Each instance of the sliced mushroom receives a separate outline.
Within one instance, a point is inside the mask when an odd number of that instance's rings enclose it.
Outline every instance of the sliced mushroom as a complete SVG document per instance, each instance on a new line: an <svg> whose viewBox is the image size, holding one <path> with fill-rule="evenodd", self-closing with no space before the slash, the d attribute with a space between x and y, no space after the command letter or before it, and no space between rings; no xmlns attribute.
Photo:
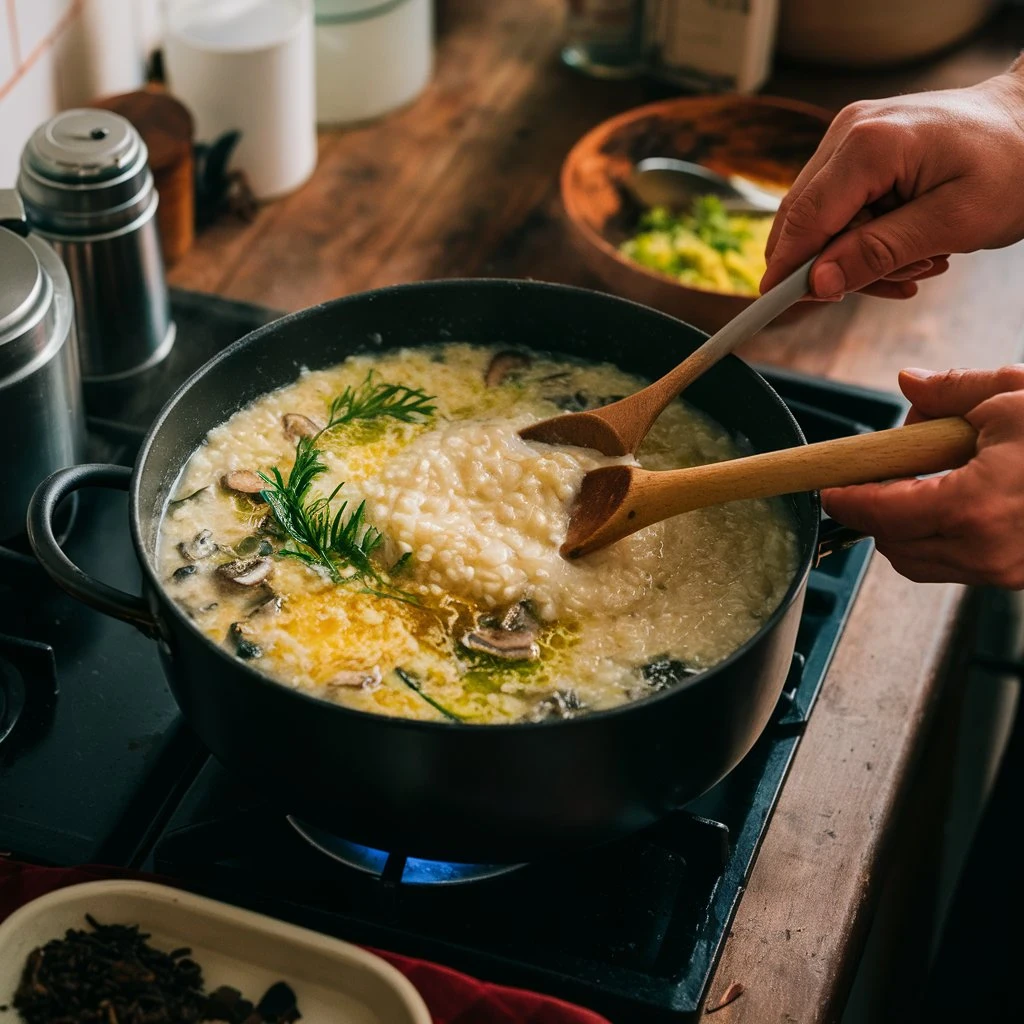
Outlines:
<svg viewBox="0 0 1024 1024"><path fill-rule="evenodd" d="M211 556L218 550L218 545L212 540L212 530L202 530L189 542L181 541L178 546L179 553L188 561L193 562L201 560Z"/></svg>
<svg viewBox="0 0 1024 1024"><path fill-rule="evenodd" d="M230 625L228 632L228 641L234 645L236 656L244 660L252 660L263 656L263 650L261 646L246 635L250 631L243 623L235 622Z"/></svg>
<svg viewBox="0 0 1024 1024"><path fill-rule="evenodd" d="M217 567L217 572L222 578L240 586L255 586L263 583L272 575L274 567L272 560L266 557L258 557L241 560L237 560L223 564Z"/></svg>
<svg viewBox="0 0 1024 1024"><path fill-rule="evenodd" d="M246 617L250 620L255 620L259 621L271 618L277 615L281 610L283 603L282 597L278 595L273 594L268 598L260 602Z"/></svg>
<svg viewBox="0 0 1024 1024"><path fill-rule="evenodd" d="M581 700L576 690L557 690L537 705L533 718L538 721L551 718L570 719L586 710L586 706Z"/></svg>
<svg viewBox="0 0 1024 1024"><path fill-rule="evenodd" d="M376 689L382 684L382 676L379 666L374 666L370 671L343 671L336 674L326 685L330 688L359 689L370 691Z"/></svg>
<svg viewBox="0 0 1024 1024"><path fill-rule="evenodd" d="M540 650L536 640L539 624L531 613L526 602L521 602L510 607L499 621L485 617L480 619L474 628L463 636L461 643L466 649L504 660L513 661L534 661L540 659Z"/></svg>
<svg viewBox="0 0 1024 1024"><path fill-rule="evenodd" d="M223 487L232 491L250 496L258 496L261 491L266 489L267 485L257 473L250 470L234 470L222 475L221 482Z"/></svg>
<svg viewBox="0 0 1024 1024"><path fill-rule="evenodd" d="M462 645L469 650L489 655L502 660L513 661L537 661L540 657L540 651L532 632L526 630L516 631L479 625L475 629L465 634L461 641Z"/></svg>
<svg viewBox="0 0 1024 1024"><path fill-rule="evenodd" d="M485 383L487 387L496 387L502 384L511 373L517 370L529 368L532 363L530 356L520 352L508 350L502 350L493 356L485 372Z"/></svg>
<svg viewBox="0 0 1024 1024"><path fill-rule="evenodd" d="M310 438L315 436L323 429L314 421L303 414L288 413L283 416L282 423L285 435L290 440L296 442L302 438Z"/></svg>
<svg viewBox="0 0 1024 1024"><path fill-rule="evenodd" d="M193 564L186 564L175 570L172 574L172 580L177 583L183 582L197 572L197 567Z"/></svg>

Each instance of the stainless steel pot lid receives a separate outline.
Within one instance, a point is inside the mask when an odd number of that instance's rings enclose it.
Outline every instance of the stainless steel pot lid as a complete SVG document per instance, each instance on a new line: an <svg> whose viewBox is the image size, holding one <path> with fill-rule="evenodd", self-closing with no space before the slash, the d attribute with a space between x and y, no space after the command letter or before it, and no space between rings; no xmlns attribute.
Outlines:
<svg viewBox="0 0 1024 1024"><path fill-rule="evenodd" d="M34 357L45 349L53 323L53 285L49 275L45 272L35 251L26 239L0 226L0 266L4 267L0 280L0 385L30 365Z"/></svg>

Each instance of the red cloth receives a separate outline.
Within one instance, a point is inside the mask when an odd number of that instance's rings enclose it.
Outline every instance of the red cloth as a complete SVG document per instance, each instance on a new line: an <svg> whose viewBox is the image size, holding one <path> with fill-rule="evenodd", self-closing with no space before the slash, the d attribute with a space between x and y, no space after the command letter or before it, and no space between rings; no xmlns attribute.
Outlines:
<svg viewBox="0 0 1024 1024"><path fill-rule="evenodd" d="M436 1024L609 1024L607 1019L593 1012L547 996L482 981L443 966L379 950L372 950L403 973L415 986L428 1006ZM175 884L166 879L103 866L88 866L68 869L48 868L22 864L0 858L0 922L25 903L59 888L78 883L113 878L145 878L165 884Z"/></svg>

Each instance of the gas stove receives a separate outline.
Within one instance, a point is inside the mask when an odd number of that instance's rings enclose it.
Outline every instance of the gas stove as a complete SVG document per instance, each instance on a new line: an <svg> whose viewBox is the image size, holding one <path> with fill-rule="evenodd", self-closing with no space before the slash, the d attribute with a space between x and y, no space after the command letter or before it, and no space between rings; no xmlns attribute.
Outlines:
<svg viewBox="0 0 1024 1024"><path fill-rule="evenodd" d="M682 1022L695 1018L733 914L870 557L865 543L827 558L812 572L791 671L774 717L753 750L725 780L690 806L641 834L570 857L528 865L460 865L417 860L363 847L306 825L247 789L208 756L182 720L163 679L154 644L126 625L92 611L55 590L24 550L0 549L0 851L21 860L57 865L108 863L155 871L197 891L354 941L434 960L485 978L562 996L622 1021ZM275 316L270 310L179 291L172 296L179 337L173 353L142 388L90 397L90 460L130 464L147 427L169 394L215 351ZM813 441L894 426L906 407L898 397L762 367ZM126 497L119 492L83 492L68 529L67 550L89 572L125 590L138 590L140 576L128 538Z"/></svg>

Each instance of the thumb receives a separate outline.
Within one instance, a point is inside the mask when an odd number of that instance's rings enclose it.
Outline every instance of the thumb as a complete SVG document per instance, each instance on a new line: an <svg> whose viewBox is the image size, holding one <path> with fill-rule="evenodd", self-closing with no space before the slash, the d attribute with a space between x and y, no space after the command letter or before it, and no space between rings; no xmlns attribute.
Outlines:
<svg viewBox="0 0 1024 1024"><path fill-rule="evenodd" d="M920 417L929 418L958 415L964 416L981 403L995 394L1024 387L1024 366L1014 365L994 370L972 369L952 369L942 372L919 369L903 369L899 375L899 386Z"/></svg>
<svg viewBox="0 0 1024 1024"><path fill-rule="evenodd" d="M819 298L857 291L910 265L949 251L952 246L945 236L949 205L940 188L893 210L841 233L826 247L813 268L811 278L813 294Z"/></svg>

